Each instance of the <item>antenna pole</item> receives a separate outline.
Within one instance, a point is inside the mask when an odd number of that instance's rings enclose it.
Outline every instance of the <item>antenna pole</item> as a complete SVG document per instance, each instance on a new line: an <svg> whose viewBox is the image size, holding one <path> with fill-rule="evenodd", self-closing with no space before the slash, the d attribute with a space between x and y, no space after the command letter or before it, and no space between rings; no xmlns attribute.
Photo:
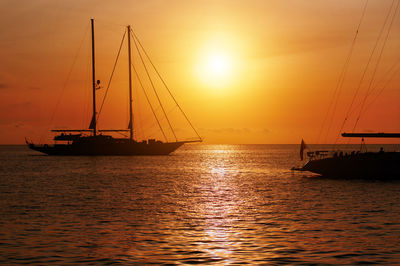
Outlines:
<svg viewBox="0 0 400 266"><path fill-rule="evenodd" d="M91 123L91 127L93 130L93 135L96 136L96 88L95 69L95 52L94 33L94 19L91 19L91 34L92 54L92 73L93 93L93 115Z"/></svg>
<svg viewBox="0 0 400 266"><path fill-rule="evenodd" d="M128 49L129 67L129 116L130 120L129 124L130 136L130 140L133 140L133 124L132 97L132 83L131 64L131 39L130 37L131 29L130 25L127 26L128 36Z"/></svg>

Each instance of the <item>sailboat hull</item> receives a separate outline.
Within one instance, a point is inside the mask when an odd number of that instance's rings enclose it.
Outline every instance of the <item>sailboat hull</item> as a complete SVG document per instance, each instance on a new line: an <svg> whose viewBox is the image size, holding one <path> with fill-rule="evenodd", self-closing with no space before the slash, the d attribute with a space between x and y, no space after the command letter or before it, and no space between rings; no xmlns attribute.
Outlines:
<svg viewBox="0 0 400 266"><path fill-rule="evenodd" d="M382 152L374 153L370 152L366 153L325 158L321 159L311 160L300 170L316 173L326 177L352 179L400 179L400 152Z"/></svg>
<svg viewBox="0 0 400 266"><path fill-rule="evenodd" d="M184 144L186 142L170 142L166 143L162 142L154 142L150 143L146 142L139 142L127 140L120 140L112 139L112 141L87 141L75 142L71 144L39 145L29 144L30 149L49 155L70 156L91 156L114 155L123 156L146 155L168 155Z"/></svg>

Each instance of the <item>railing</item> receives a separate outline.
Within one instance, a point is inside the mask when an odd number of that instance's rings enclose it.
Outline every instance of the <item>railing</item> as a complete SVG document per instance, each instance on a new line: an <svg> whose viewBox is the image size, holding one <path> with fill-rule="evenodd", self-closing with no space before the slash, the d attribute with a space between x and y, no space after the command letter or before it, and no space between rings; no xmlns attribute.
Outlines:
<svg viewBox="0 0 400 266"><path fill-rule="evenodd" d="M313 151L307 152L307 156L311 159L309 160L321 159L328 156L329 151L327 150L316 150L318 151Z"/></svg>

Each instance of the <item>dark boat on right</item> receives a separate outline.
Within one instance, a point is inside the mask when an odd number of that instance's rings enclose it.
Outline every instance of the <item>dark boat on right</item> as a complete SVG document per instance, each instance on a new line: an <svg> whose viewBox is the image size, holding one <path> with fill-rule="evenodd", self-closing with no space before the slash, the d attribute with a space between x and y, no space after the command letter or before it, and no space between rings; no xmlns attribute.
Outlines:
<svg viewBox="0 0 400 266"><path fill-rule="evenodd" d="M332 153L332 155L328 155L328 151L318 151L306 152L310 160L302 167L293 169L300 171L307 171L331 178L352 179L400 179L400 152L396 151L385 151L382 149L378 152L368 152L354 151L350 153L345 153L338 151ZM342 137L349 137L374 138L400 138L400 133L343 133ZM303 144L302 146L301 152L303 152Z"/></svg>
<svg viewBox="0 0 400 266"><path fill-rule="evenodd" d="M391 67L387 65L395 56L383 56L387 43L391 39L390 33L397 15L399 3L392 2L370 52L366 50L362 51L363 58L367 59L361 73L359 82L349 83L355 86L354 94L349 99L349 106L344 114L344 118L335 140L332 144L336 145L340 135L346 138L361 138L361 148L357 151L341 151L334 148L332 151L324 150L311 151L307 152L308 162L300 168L293 167L292 170L307 171L331 178L354 179L385 179L400 180L400 151L381 150L368 151L364 141L365 138L400 138L400 133L354 133L359 125L360 117L365 115L366 111L387 88L393 91L398 90L399 84L397 80L399 76L398 60ZM353 56L358 46L357 42L359 34L363 32L364 22L370 9L368 1L364 1L359 21L355 30L353 39L332 95L328 109L316 142L318 144L326 123L328 124L324 142L329 143L327 138L338 108L343 107L339 102L339 97L345 88L344 86ZM382 124L369 124L368 128L380 128L381 132L389 130L399 131L398 117L394 117L397 121L397 125L388 121L387 125L388 129L382 128ZM388 116L384 114L383 108L378 107L380 111L374 113L374 121L387 120ZM349 122L352 115L354 115L354 124L351 128L345 129L345 124ZM303 153L307 146L302 140L299 157L303 160ZM353 81L357 73L353 69L351 73ZM393 107L393 104L381 103L387 106ZM393 117L393 109L386 109L391 112ZM360 97L360 92L364 92L364 96ZM341 133L348 130L352 133ZM389 87L392 81L392 88ZM398 101L394 103L398 105Z"/></svg>

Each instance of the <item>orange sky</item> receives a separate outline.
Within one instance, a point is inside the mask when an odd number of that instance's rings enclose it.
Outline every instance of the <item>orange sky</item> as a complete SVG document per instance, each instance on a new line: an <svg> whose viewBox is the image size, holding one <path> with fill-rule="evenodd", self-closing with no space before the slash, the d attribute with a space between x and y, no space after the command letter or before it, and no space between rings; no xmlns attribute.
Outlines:
<svg viewBox="0 0 400 266"><path fill-rule="evenodd" d="M109 78L125 25L131 24L182 107L207 143L299 143L302 137L309 143L334 142L391 4L393 0L370 0L359 34L333 118L329 117L321 134L319 134L358 24L365 0L335 0L329 1L309 0L243 1L227 0L181 1L175 0L119 1L95 0L71 1L62 0L13 1L1 0L0 35L0 144L22 144L25 136L36 142L50 139L49 128L87 128L90 120L90 65L89 18L95 18L97 75L104 87ZM400 6L383 52L371 93L355 131L400 132ZM123 128L127 126L127 87L126 54L123 52L99 124L103 128ZM382 45L380 41L354 104L355 110L343 129L351 132L361 101L365 95ZM213 58L222 58L223 73L211 73ZM146 125L146 111L140 111L144 116L136 120ZM186 132L183 124L176 124L178 132ZM389 83L391 66L397 73ZM374 100L380 89L387 82L385 90ZM102 89L98 94L99 98L105 93Z"/></svg>

